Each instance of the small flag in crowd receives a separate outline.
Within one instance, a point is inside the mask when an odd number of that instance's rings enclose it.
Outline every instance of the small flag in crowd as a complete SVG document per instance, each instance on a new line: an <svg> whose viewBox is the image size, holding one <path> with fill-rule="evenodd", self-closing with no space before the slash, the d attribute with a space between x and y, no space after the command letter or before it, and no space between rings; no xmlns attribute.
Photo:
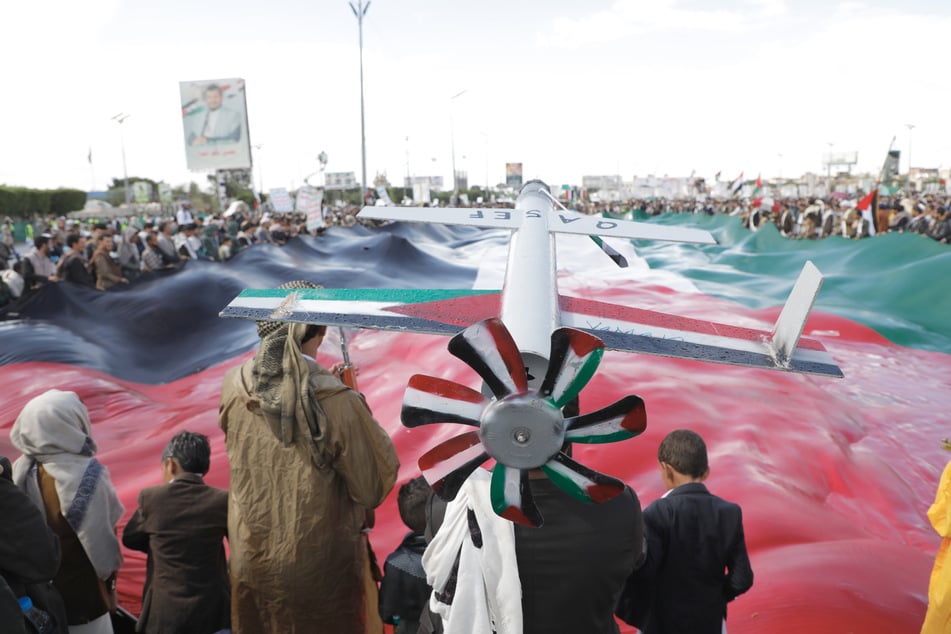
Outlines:
<svg viewBox="0 0 951 634"><path fill-rule="evenodd" d="M762 192L763 186L761 178L761 175L757 175L756 184L753 193L753 198L752 207L759 207L763 204Z"/></svg>
<svg viewBox="0 0 951 634"><path fill-rule="evenodd" d="M743 172L741 172L739 176L735 179L731 185L730 189L731 191L731 195L737 195L741 189L743 185Z"/></svg>
<svg viewBox="0 0 951 634"><path fill-rule="evenodd" d="M877 205L878 188L876 186L871 193L865 196L856 204L856 208L861 211L863 219L867 222L870 229L869 233L872 235L879 233L878 220L876 211Z"/></svg>

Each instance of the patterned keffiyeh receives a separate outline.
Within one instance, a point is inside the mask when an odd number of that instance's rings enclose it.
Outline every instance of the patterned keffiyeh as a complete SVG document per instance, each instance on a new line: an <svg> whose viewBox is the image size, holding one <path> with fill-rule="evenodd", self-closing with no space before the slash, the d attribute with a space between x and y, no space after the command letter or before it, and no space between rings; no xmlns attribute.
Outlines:
<svg viewBox="0 0 951 634"><path fill-rule="evenodd" d="M310 438L314 438L320 433L315 405L309 393L309 368L301 350L301 342L309 324L271 321L258 321L257 330L262 341L253 363L252 373L254 394L260 399L261 407L273 433L279 438L284 446L289 446L294 440L296 433L301 433ZM280 285L280 289L312 289L321 287L308 281L292 281ZM315 465L320 463L315 446L311 443Z"/></svg>
<svg viewBox="0 0 951 634"><path fill-rule="evenodd" d="M124 511L106 469L95 457L97 446L92 437L88 411L76 393L52 389L28 402L19 415L11 431L11 443L24 454L13 465L13 480L42 510L43 502L37 478L37 465L42 464L46 472L53 478L63 515L81 542L99 577L105 580L120 568L122 560L115 528Z"/></svg>

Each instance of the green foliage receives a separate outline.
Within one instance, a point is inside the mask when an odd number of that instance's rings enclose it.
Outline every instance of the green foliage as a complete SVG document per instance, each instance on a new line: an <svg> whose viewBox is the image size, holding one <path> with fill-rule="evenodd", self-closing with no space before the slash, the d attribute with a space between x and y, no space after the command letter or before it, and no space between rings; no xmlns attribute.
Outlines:
<svg viewBox="0 0 951 634"><path fill-rule="evenodd" d="M57 216L64 215L70 212L83 209L86 201L87 196L86 192L80 190L60 188L51 192L50 207L50 212Z"/></svg>
<svg viewBox="0 0 951 634"><path fill-rule="evenodd" d="M18 219L26 219L36 216L45 216L49 214L62 215L75 210L82 209L86 198L85 192L69 189L46 190L32 189L20 187L6 187L0 186L0 215Z"/></svg>

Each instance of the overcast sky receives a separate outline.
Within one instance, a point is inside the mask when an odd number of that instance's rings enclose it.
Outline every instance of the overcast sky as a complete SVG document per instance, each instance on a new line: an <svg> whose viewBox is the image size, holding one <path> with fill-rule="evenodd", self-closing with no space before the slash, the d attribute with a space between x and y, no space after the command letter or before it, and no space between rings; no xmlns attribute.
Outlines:
<svg viewBox="0 0 951 634"><path fill-rule="evenodd" d="M503 1L373 0L363 23L368 181L382 171L397 185L406 174L451 177L452 131L458 168L468 170L471 184L502 182L505 162L523 162L525 178L538 177L552 184L579 183L585 174L701 176L731 180L742 171L750 178L821 172L823 152L858 151L858 171L878 171L893 136L905 171L909 144L915 167L951 166L947 40L951 39L951 2L939 0L872 0L838 3L815 0L593 0ZM205 178L186 169L178 81L239 77L246 79L251 142L258 146L254 175L267 187L293 187L318 169L317 154L328 153L328 171L352 171L361 179L358 24L346 0L11 0L0 3L0 57L5 87L0 104L0 184L45 187L103 188L109 179L122 176L120 130L110 117L122 111L131 115L123 125L129 174L178 184Z"/></svg>

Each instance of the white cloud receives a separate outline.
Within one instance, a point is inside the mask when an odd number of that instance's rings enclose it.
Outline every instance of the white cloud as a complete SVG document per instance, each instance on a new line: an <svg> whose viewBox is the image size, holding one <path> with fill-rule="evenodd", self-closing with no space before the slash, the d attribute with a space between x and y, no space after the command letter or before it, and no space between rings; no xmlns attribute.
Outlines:
<svg viewBox="0 0 951 634"><path fill-rule="evenodd" d="M763 21L775 19L787 13L784 0L745 0L735 7L726 9L703 9L687 7L685 0L616 0L608 10L601 10L581 19L558 17L552 21L551 27L537 36L538 45L544 47L575 48L658 32L689 31L724 33L744 33L758 27Z"/></svg>

